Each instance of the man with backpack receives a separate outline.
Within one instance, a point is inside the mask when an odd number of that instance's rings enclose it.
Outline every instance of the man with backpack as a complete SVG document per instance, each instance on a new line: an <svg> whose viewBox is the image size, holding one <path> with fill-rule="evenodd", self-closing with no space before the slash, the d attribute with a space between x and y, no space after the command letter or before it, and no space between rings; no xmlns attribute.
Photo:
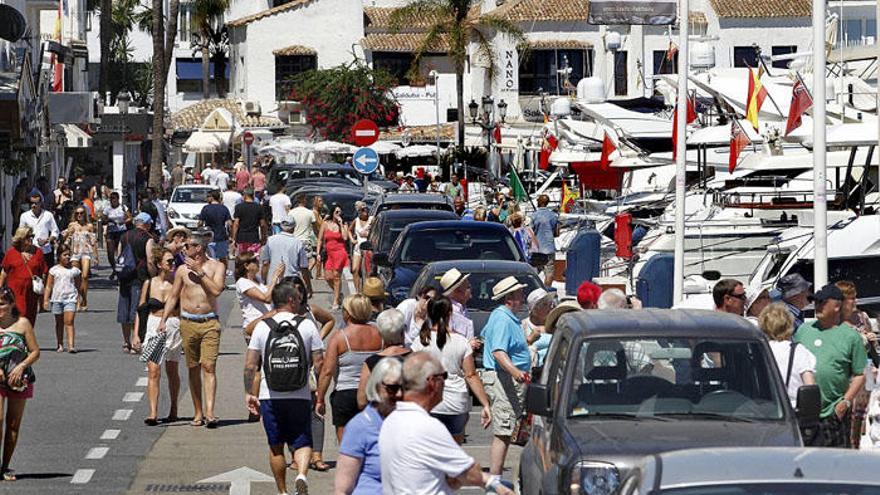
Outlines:
<svg viewBox="0 0 880 495"><path fill-rule="evenodd" d="M286 493L286 464L284 444L288 445L296 464L298 472L295 482L295 494L308 495L307 472L312 453L311 413L312 409L309 381L310 367L320 370L323 360L323 344L318 329L310 319L296 315L304 297L303 287L295 285L291 276L276 285L272 292L272 301L276 310L275 315L260 322L255 328L248 347L244 372L244 382L247 406L252 415L260 413L268 441L270 453L270 464L276 483L278 493ZM255 378L261 370L258 386Z"/></svg>
<svg viewBox="0 0 880 495"><path fill-rule="evenodd" d="M139 351L131 343L132 332L142 289L143 282L150 278L151 264L149 253L153 251L155 244L154 239L150 232L152 224L152 219L149 214L141 212L134 219L135 228L125 233L121 238L117 277L119 281L119 295L117 307L117 322L122 326L122 334L124 341L123 352L135 354ZM139 342L140 338L134 341Z"/></svg>

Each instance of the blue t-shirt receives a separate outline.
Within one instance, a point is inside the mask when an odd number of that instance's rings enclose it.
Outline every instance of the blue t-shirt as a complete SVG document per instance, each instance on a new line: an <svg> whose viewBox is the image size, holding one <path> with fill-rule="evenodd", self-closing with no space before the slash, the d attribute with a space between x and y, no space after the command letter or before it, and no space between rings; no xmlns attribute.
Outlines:
<svg viewBox="0 0 880 495"><path fill-rule="evenodd" d="M228 240L228 234L226 224L227 221L231 221L231 217L228 208L221 204L213 203L205 205L199 215L199 220L205 222L203 223L213 231L213 242L222 242Z"/></svg>
<svg viewBox="0 0 880 495"><path fill-rule="evenodd" d="M531 215L532 223L531 227L535 234L538 245L538 252L545 254L554 254L556 250L555 247L555 234L558 224L558 215L554 212L545 207L540 207Z"/></svg>
<svg viewBox="0 0 880 495"><path fill-rule="evenodd" d="M352 495L382 495L381 472L378 441L381 428L384 419L372 405L367 405L365 409L352 418L346 426L339 451L342 454L362 460L361 469Z"/></svg>
<svg viewBox="0 0 880 495"><path fill-rule="evenodd" d="M550 346L552 339L552 334L542 333L533 345L537 352L537 366L543 366L544 362Z"/></svg>
<svg viewBox="0 0 880 495"><path fill-rule="evenodd" d="M492 311L488 320L482 331L481 336L484 340L484 347L483 364L486 369L493 370L497 368L496 362L492 352L501 350L507 353L511 360L513 365L525 372L530 372L531 358L527 341L519 320L508 307L502 305Z"/></svg>

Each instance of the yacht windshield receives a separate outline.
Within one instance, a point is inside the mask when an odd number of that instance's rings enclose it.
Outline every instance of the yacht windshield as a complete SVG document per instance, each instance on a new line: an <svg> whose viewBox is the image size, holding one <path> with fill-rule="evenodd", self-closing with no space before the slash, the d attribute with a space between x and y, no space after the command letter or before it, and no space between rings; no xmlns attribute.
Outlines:
<svg viewBox="0 0 880 495"><path fill-rule="evenodd" d="M724 420L781 419L785 410L769 373L771 363L759 342L671 338L644 338L616 339L589 339L584 341L577 355L578 359L570 396L569 415L573 417L612 417L623 414L645 417L692 417L710 420Z"/></svg>

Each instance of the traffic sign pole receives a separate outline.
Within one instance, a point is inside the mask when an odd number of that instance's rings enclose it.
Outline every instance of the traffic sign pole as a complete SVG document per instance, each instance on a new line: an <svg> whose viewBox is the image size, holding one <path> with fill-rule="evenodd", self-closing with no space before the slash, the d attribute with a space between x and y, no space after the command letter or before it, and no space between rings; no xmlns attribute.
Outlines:
<svg viewBox="0 0 880 495"><path fill-rule="evenodd" d="M254 140L254 135L249 131L245 131L242 136L242 139L245 147L243 153L245 158L248 171L252 170L251 169L252 159L252 147Z"/></svg>

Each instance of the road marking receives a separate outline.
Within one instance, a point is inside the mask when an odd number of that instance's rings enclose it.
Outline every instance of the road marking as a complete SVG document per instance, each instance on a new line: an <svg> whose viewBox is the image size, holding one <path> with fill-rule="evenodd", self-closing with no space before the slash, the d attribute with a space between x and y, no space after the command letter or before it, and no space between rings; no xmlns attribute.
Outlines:
<svg viewBox="0 0 880 495"><path fill-rule="evenodd" d="M100 440L113 440L117 439L122 430L117 429L109 429L104 431L100 438Z"/></svg>
<svg viewBox="0 0 880 495"><path fill-rule="evenodd" d="M80 469L75 472L71 481L71 484L84 484L88 483L91 479L95 472L95 469Z"/></svg>
<svg viewBox="0 0 880 495"><path fill-rule="evenodd" d="M209 478L198 481L197 484L216 483L222 483L226 482L230 483L229 488L229 495L250 495L251 491L251 483L255 482L264 483L274 482L273 478L265 474L244 466L237 469Z"/></svg>
<svg viewBox="0 0 880 495"><path fill-rule="evenodd" d="M140 377L137 381L135 386L138 387L147 387L148 385L148 378L146 377Z"/></svg>
<svg viewBox="0 0 880 495"><path fill-rule="evenodd" d="M143 392L130 392L125 394L123 398L123 402L139 402L143 396Z"/></svg>
<svg viewBox="0 0 880 495"><path fill-rule="evenodd" d="M84 459L92 460L96 460L104 458L107 453L108 453L109 449L108 447L94 447L89 450L86 455Z"/></svg>
<svg viewBox="0 0 880 495"><path fill-rule="evenodd" d="M127 421L130 417L134 410L128 409L119 409L114 412L112 419L116 421Z"/></svg>

